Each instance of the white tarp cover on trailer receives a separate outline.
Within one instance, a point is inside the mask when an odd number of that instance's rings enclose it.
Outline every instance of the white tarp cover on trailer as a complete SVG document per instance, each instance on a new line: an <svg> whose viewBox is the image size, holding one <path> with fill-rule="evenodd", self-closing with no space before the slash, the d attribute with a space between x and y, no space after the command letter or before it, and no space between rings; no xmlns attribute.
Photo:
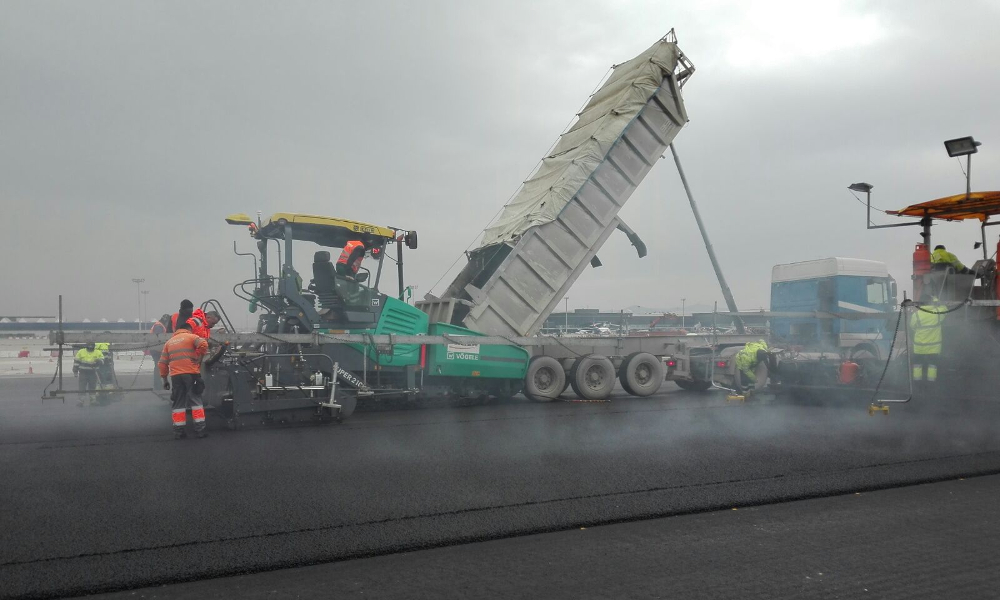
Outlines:
<svg viewBox="0 0 1000 600"><path fill-rule="evenodd" d="M616 141L661 85L664 78L674 72L678 59L677 44L663 38L637 57L615 67L609 79L592 97L569 130L562 134L551 154L543 159L539 167L504 208L498 220L484 231L481 247L515 240L531 227L552 221L580 189L604 159Z"/></svg>

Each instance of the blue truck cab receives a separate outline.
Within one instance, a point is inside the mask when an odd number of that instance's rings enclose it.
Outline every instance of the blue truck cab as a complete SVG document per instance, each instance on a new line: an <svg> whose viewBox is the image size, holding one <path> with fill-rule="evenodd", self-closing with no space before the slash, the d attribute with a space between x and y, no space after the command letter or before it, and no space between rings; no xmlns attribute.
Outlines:
<svg viewBox="0 0 1000 600"><path fill-rule="evenodd" d="M772 268L771 299L770 310L775 313L790 312L876 313L891 313L896 305L896 284L883 262L850 258L833 257L824 259L777 265ZM772 339L778 343L801 346L806 350L844 351L853 357L867 353L883 359L889 351L895 321L881 314L868 319L771 317Z"/></svg>

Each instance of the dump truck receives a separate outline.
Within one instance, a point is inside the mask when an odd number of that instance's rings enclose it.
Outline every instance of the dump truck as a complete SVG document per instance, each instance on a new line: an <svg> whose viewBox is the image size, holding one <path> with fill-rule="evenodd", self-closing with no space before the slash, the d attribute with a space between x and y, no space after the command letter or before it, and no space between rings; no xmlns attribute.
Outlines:
<svg viewBox="0 0 1000 600"><path fill-rule="evenodd" d="M641 257L647 253L639 235L622 221L618 212L669 146L681 169L671 142L688 120L680 90L695 70L670 33L634 59L616 66L608 80L591 98L577 118L482 236L481 245L467 254L467 263L440 297L428 296L416 304L435 323L447 323L496 336L530 336L536 333L586 267L601 265L596 253L616 229L625 232ZM710 356L720 347L745 344L745 337L724 340L681 337L619 337L613 347L598 347L573 339L534 348L522 392L536 401L557 397L569 386L581 399L606 399L617 379L628 393L641 396L655 393L666 376L687 389L707 389L712 384L706 361L691 360L693 355ZM716 271L728 300L731 296L716 264ZM706 236L706 246L715 265L715 258ZM689 194L699 224L701 219Z"/></svg>
<svg viewBox="0 0 1000 600"><path fill-rule="evenodd" d="M936 390L961 389L964 394L992 395L1000 381L995 365L1000 355L1000 285L995 258L1000 242L991 251L986 242L986 228L997 224L996 218L1000 213L1000 192L968 192L915 204L885 213L912 220L880 227L920 226L920 240L912 250L912 295L897 301L895 284L880 262L851 259L829 259L776 267L778 303L772 295L771 344L778 365L770 391L807 399L832 398L871 399L870 413L885 412L890 404L912 400L916 386L923 386L919 393L935 396ZM932 225L965 220L979 221L982 239L974 245L983 253L967 271L957 271L948 264L931 262ZM942 352L936 358L937 381L913 380L912 325L917 311L927 310L928 305L942 306ZM732 388L735 375L737 346L721 351L715 358L713 380L719 387ZM807 282L800 290L790 290L784 284L798 281ZM937 394L936 400L952 400L953 394ZM805 336L798 339L784 339L791 332ZM843 285L831 280L844 277ZM812 299L803 298L810 289ZM818 344L806 343L810 337Z"/></svg>
<svg viewBox="0 0 1000 600"><path fill-rule="evenodd" d="M782 380L785 390L803 386L817 387L838 385L840 378L840 366L845 359L860 367L851 383L862 384L877 376L891 352L897 320L896 305L896 282L889 274L885 262L841 256L821 259L774 265L772 269L770 307L769 311L754 313L769 319L768 335L759 337L768 343L779 368L772 380ZM736 355L743 347L736 345L720 349L712 366L714 380L719 387L734 389L736 377Z"/></svg>

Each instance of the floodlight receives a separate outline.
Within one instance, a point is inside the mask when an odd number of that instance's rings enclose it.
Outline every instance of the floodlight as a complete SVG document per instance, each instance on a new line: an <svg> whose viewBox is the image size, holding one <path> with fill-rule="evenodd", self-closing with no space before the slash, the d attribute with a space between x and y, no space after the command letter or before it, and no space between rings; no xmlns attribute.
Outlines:
<svg viewBox="0 0 1000 600"><path fill-rule="evenodd" d="M976 140L971 136L953 139L943 142L950 157L955 157L969 155L978 152L977 147L982 144Z"/></svg>

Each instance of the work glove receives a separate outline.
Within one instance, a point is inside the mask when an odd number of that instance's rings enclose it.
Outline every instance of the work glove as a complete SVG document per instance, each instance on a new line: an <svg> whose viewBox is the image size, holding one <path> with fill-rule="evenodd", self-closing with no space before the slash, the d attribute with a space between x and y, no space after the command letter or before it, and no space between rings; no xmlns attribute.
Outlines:
<svg viewBox="0 0 1000 600"><path fill-rule="evenodd" d="M165 378L164 377L162 381L163 383L163 389L169 391L170 389L170 382Z"/></svg>

